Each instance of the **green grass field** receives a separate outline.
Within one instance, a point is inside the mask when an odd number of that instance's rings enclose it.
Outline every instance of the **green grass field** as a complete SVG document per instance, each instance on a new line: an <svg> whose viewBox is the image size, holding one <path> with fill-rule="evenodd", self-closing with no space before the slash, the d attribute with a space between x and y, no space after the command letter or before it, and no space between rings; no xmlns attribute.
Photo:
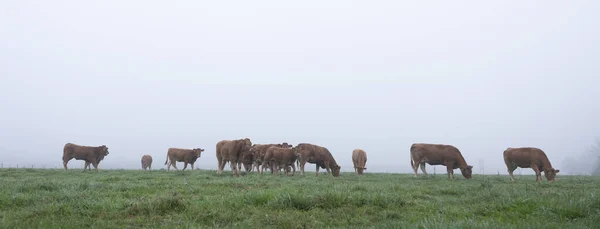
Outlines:
<svg viewBox="0 0 600 229"><path fill-rule="evenodd" d="M585 176L558 176L557 182L537 184L534 176L522 176L513 184L507 176L491 175L474 175L473 179L467 180L457 173L454 181L448 180L444 174L415 179L411 174L367 173L360 177L351 173L344 173L336 178L324 173L315 178L314 168L304 176L276 177L269 174L260 175L253 172L241 177L232 177L229 170L218 176L215 171L201 170L180 172L172 171L101 170L97 173L78 170L0 169L0 227L5 228L229 228L600 228L600 178Z"/></svg>

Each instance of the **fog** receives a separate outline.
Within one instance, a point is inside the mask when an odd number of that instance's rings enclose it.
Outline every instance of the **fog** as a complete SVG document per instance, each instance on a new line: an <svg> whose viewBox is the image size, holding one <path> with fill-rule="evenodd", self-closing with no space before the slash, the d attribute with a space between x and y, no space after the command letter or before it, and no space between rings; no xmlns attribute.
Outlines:
<svg viewBox="0 0 600 229"><path fill-rule="evenodd" d="M168 147L206 148L196 165L203 169L216 169L215 146L219 140L249 138L255 143L312 143L327 147L344 171L352 171L351 151L357 147L368 153L367 172L411 173L409 150L411 144L417 142L451 144L459 148L475 173L507 174L502 155L507 147L534 146L544 150L555 168L561 169L567 157L584 162L590 158L575 156L586 153L600 135L599 42L600 1L454 1L450 2L360 1L213 1L6 1L0 4L0 162L5 166L62 167L62 147L68 142L89 146L108 145L110 153L100 164L100 169L139 169L141 156L148 153L154 157L153 169L163 168ZM70 168L83 168L83 161L71 160ZM436 166L436 173L445 174L445 167ZM522 174L532 174L531 169L523 169Z"/></svg>

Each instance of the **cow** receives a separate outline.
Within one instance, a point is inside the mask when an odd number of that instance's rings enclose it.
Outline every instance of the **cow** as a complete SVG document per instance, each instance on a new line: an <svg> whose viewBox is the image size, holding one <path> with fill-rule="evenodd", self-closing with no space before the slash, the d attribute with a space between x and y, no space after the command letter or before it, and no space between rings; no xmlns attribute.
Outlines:
<svg viewBox="0 0 600 229"><path fill-rule="evenodd" d="M95 167L95 171L98 172L98 165L109 153L107 145L96 146L98 147L90 146L84 146L71 143L65 143L63 150L63 165L66 171L68 170L67 165L70 160L74 158L77 160L85 160L84 172L87 167L91 170L90 163Z"/></svg>
<svg viewBox="0 0 600 229"><path fill-rule="evenodd" d="M216 155L218 163L218 169L217 173L221 174L227 162L229 162L234 176L240 176L239 167L240 169L241 158L244 153L250 150L252 143L248 137L243 139L231 140L223 140L219 141L216 145Z"/></svg>
<svg viewBox="0 0 600 229"><path fill-rule="evenodd" d="M143 170L150 169L151 171L151 167L152 161L153 161L152 156L148 155L143 155L141 159L141 165Z"/></svg>
<svg viewBox="0 0 600 229"><path fill-rule="evenodd" d="M553 182L555 181L556 174L560 171L557 169L553 168L546 154L541 149L533 147L521 147L519 148L507 148L503 153L504 159L511 181L515 181L513 174L513 172L517 167L526 168L531 168L536 174L536 182L540 183L542 181L541 174L542 170L545 176L548 181Z"/></svg>
<svg viewBox="0 0 600 229"><path fill-rule="evenodd" d="M249 152L255 156L253 156L254 160L254 165L258 173L260 171L260 167L262 164L264 156L265 155L268 148L272 146L275 146L283 148L292 148L293 145L286 143L288 142L284 142L280 144L254 144L251 148ZM266 167L269 168L271 167Z"/></svg>
<svg viewBox="0 0 600 229"><path fill-rule="evenodd" d="M304 167L307 162L316 165L316 176L318 176L319 168L324 168L335 177L339 176L341 167L339 166L334 158L327 148L320 146L308 143L300 143L293 149L300 161L299 166L300 166L301 174L304 175Z"/></svg>
<svg viewBox="0 0 600 229"><path fill-rule="evenodd" d="M197 159L201 157L201 153L206 149L198 148L191 149L173 148L169 148L167 154L166 158L165 165L167 165L167 171L169 171L171 166L177 170L179 169L176 166L176 162L184 162L184 168L181 170L183 171L186 169L188 164L191 164L191 169L194 170L194 164Z"/></svg>
<svg viewBox="0 0 600 229"><path fill-rule="evenodd" d="M448 178L454 179L454 169L459 168L462 174L466 179L470 179L472 176L472 170L473 166L467 164L460 151L455 147L451 145L419 143L412 144L410 149L411 157L411 165L414 171L416 178L417 176L417 171L420 165L423 172L426 176L425 164L434 165L444 165L447 169Z"/></svg>
<svg viewBox="0 0 600 229"><path fill-rule="evenodd" d="M352 153L352 159L355 171L356 174L361 175L363 174L364 170L368 169L365 167L367 160L367 156L365 151L361 149L354 149Z"/></svg>
<svg viewBox="0 0 600 229"><path fill-rule="evenodd" d="M286 177L288 175L289 171L288 167L292 166L290 167L293 169L292 176L295 174L296 168L294 164L297 158L294 148L284 148L276 146L270 146L267 150L262 162L262 170L260 171L261 175L266 167L268 166L271 168L271 172L277 175L280 168L284 168Z"/></svg>

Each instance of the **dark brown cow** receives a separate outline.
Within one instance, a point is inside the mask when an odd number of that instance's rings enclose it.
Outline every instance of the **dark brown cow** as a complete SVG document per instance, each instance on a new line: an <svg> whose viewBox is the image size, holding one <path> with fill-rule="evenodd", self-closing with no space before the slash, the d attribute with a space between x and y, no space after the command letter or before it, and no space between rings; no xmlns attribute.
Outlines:
<svg viewBox="0 0 600 229"><path fill-rule="evenodd" d="M66 143L63 149L63 165L66 171L67 169L67 164L70 160L74 158L77 160L85 160L84 172L87 167L91 170L90 164L94 165L96 173L98 170L98 165L109 153L108 148L104 145L96 147L88 146L83 146L71 143Z"/></svg>
<svg viewBox="0 0 600 229"><path fill-rule="evenodd" d="M365 151L361 149L354 149L352 153L352 159L355 171L356 174L361 175L363 174L364 170L368 169L366 168L367 156Z"/></svg>
<svg viewBox="0 0 600 229"><path fill-rule="evenodd" d="M327 148L320 146L312 144L306 143L300 143L294 148L300 162L299 164L300 166L301 174L304 175L304 167L307 162L316 165L316 176L318 176L319 168L324 168L335 177L339 176L341 167L337 164L334 158Z"/></svg>
<svg viewBox="0 0 600 229"><path fill-rule="evenodd" d="M250 150L252 144L250 138L243 138L245 139L231 140L223 140L219 141L216 145L216 155L218 163L218 169L217 173L221 174L227 162L229 162L234 176L240 176L240 171L237 169L240 168L241 158L244 153Z"/></svg>
<svg viewBox="0 0 600 229"><path fill-rule="evenodd" d="M541 149L533 147L522 147L520 148L508 148L503 152L505 162L511 181L515 181L513 174L513 172L517 167L526 168L532 168L536 174L536 182L542 182L541 174L542 170L545 176L548 181L553 182L555 181L556 174L559 173L559 170L553 168L547 156Z"/></svg>
<svg viewBox="0 0 600 229"><path fill-rule="evenodd" d="M151 167L152 161L153 161L152 156L148 155L143 155L142 159L141 157L141 162L142 168L143 170L150 169L151 171Z"/></svg>
<svg viewBox="0 0 600 229"><path fill-rule="evenodd" d="M434 144L416 143L411 145L410 151L411 153L411 165L414 171L416 178L419 165L424 174L427 175L425 168L425 163L432 165L443 165L447 167L448 178L454 179L454 169L459 168L466 179L470 179L472 176L472 170L473 166L467 164L464 158L458 149L452 145Z"/></svg>
<svg viewBox="0 0 600 229"><path fill-rule="evenodd" d="M295 174L296 166L294 165L297 158L295 151L295 149L291 148L284 148L276 146L270 146L267 150L262 162L262 170L259 172L262 174L265 167L270 166L272 174L274 170L274 175L278 175L279 168L284 168L286 177L288 175L289 171L288 167L291 167L293 169L292 176Z"/></svg>
<svg viewBox="0 0 600 229"><path fill-rule="evenodd" d="M256 144L251 147L250 151L254 156L254 165L256 168L257 172L260 172L260 166L262 165L263 159L265 155L268 148L272 146L277 146L283 148L292 148L292 145L285 142L284 142L280 144ZM266 168L271 168L269 167L268 167Z"/></svg>
<svg viewBox="0 0 600 229"><path fill-rule="evenodd" d="M183 171L186 169L188 164L191 164L191 169L194 170L194 164L197 159L201 157L201 153L205 150L200 148L189 149L175 148L169 148L167 153L167 157L165 163L167 166L167 171L169 171L171 166L177 170L179 169L176 166L176 162L184 162L184 168L181 170Z"/></svg>
<svg viewBox="0 0 600 229"><path fill-rule="evenodd" d="M104 158L104 157L108 155L108 149L105 145L97 146L83 146L71 143L67 143L63 148L63 165L67 171L67 164L71 159L75 158L75 160L81 160L85 161L85 165L82 170L85 171L85 168L89 168L91 170L90 164L94 165L94 169L98 172L98 165Z"/></svg>

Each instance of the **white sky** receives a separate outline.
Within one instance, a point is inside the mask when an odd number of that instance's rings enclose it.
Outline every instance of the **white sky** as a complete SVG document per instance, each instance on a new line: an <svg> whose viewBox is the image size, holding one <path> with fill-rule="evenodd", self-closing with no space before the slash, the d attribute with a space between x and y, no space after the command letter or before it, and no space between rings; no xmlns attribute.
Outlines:
<svg viewBox="0 0 600 229"><path fill-rule="evenodd" d="M599 72L600 62L599 1L453 1L449 2L376 1L5 1L0 5L0 161L5 164L61 165L62 147L68 142L85 145L107 145L111 154L100 164L101 168L139 168L142 154L151 154L154 158L153 168L162 168L168 147L206 148L199 162L201 168L216 169L215 145L219 140L249 137L255 143L308 142L328 147L344 171L352 171L351 151L362 147L368 154L368 172L410 172L409 149L413 142L445 143L457 146L476 173L480 172L479 160L485 160L485 173L506 173L501 153L508 147L533 146L543 149L557 169L565 158L585 152L600 134ZM69 165L80 169L84 162L72 160Z"/></svg>

